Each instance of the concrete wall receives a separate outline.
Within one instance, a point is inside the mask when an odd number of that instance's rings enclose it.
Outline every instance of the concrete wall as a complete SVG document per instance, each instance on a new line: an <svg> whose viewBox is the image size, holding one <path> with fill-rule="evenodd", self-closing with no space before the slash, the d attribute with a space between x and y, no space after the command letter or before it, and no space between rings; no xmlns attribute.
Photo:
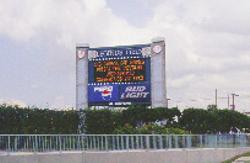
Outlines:
<svg viewBox="0 0 250 163"><path fill-rule="evenodd" d="M178 149L167 150L147 151L135 151L103 152L68 152L58 153L54 152L48 153L39 153L35 154L31 153L12 153L8 154L0 153L0 163L219 163L224 160L228 159L240 154L250 151L250 147L248 148L241 148L227 149L223 148L215 149L184 149L186 150Z"/></svg>

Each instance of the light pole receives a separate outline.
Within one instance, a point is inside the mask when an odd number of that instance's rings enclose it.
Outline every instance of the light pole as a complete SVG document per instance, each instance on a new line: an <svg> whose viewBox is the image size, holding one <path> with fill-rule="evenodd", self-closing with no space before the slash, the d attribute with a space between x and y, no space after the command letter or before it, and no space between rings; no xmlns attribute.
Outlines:
<svg viewBox="0 0 250 163"><path fill-rule="evenodd" d="M217 98L218 100L217 93L218 91L216 87L215 92L215 106L217 109Z"/></svg>
<svg viewBox="0 0 250 163"><path fill-rule="evenodd" d="M168 98L167 98L167 110L169 107L169 101L172 99Z"/></svg>
<svg viewBox="0 0 250 163"><path fill-rule="evenodd" d="M235 110L235 101L234 101L236 96L237 98L239 95L234 93L230 94L232 95L232 110Z"/></svg>

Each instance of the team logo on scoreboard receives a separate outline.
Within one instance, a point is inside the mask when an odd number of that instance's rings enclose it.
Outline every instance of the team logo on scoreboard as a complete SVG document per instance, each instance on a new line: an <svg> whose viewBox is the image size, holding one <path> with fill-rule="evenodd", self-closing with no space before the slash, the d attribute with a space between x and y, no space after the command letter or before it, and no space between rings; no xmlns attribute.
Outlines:
<svg viewBox="0 0 250 163"><path fill-rule="evenodd" d="M101 94L99 95L101 95L103 100L107 101L111 99L112 98L113 86L97 86L99 87L94 87L94 92L97 92Z"/></svg>
<svg viewBox="0 0 250 163"><path fill-rule="evenodd" d="M155 54L159 54L162 50L162 46L158 45L154 45L152 49Z"/></svg>
<svg viewBox="0 0 250 163"><path fill-rule="evenodd" d="M77 51L77 55L79 59L80 59L84 58L87 54L87 50L85 49L78 49Z"/></svg>

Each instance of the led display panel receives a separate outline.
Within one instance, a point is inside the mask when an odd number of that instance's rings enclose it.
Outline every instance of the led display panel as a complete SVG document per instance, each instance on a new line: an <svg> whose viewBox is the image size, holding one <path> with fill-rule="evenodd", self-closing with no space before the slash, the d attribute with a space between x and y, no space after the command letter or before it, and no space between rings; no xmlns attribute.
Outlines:
<svg viewBox="0 0 250 163"><path fill-rule="evenodd" d="M127 106L135 104L151 105L151 91L150 74L150 70L151 50L150 45L140 45L124 47L93 48L90 48L88 54L88 106Z"/></svg>

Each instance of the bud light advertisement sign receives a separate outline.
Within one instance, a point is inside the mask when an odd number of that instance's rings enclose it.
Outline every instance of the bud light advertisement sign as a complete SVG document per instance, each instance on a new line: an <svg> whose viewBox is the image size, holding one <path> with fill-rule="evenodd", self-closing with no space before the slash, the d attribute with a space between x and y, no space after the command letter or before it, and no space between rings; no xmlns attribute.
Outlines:
<svg viewBox="0 0 250 163"><path fill-rule="evenodd" d="M149 86L143 85L123 85L124 86L121 86L120 94L119 94L120 96L120 100L123 101L135 101L133 102L140 101L144 101L144 102L148 100L150 100L150 91Z"/></svg>

